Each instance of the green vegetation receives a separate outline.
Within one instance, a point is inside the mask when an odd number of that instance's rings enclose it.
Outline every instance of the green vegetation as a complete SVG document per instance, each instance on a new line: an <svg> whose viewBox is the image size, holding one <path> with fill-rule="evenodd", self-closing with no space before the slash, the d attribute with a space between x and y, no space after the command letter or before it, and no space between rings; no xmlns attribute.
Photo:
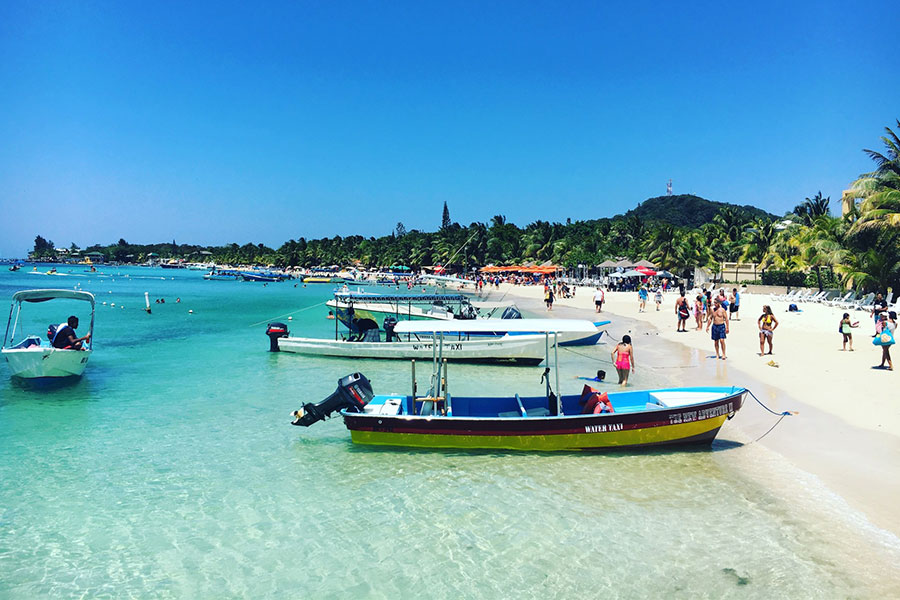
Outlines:
<svg viewBox="0 0 900 600"><path fill-rule="evenodd" d="M446 202L443 207L441 227L437 232L408 231L401 221L390 235L377 238L358 236L289 240L276 249L252 244L207 247L171 244L133 245L122 240L111 246L92 246L80 252L100 251L109 261L142 262L154 255L160 259L181 258L193 261L214 261L221 264L265 264L308 267L338 265L373 267L401 264L417 267L441 264L453 270L471 269L489 264L553 263L569 267L580 264L595 265L609 258L647 259L677 274L691 276L696 265L717 271L721 262L751 261L760 265L762 281L783 281L795 285L840 286L865 290L900 288L900 139L894 131L886 127L885 152L863 150L875 161L876 170L861 175L844 197L854 206L839 218L829 214L830 199L820 193L804 200L782 218L753 207L729 205L689 195L650 198L626 213L613 218L559 223L536 221L521 229L498 214L487 223L472 223L466 226L451 222ZM54 245L38 235L35 241L35 257L54 256ZM785 275L766 272L775 268Z"/></svg>

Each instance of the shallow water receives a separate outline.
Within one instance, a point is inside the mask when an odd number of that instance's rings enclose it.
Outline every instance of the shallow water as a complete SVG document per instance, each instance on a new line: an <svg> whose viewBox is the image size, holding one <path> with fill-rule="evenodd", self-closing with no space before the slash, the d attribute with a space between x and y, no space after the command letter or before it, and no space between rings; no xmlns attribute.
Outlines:
<svg viewBox="0 0 900 600"><path fill-rule="evenodd" d="M324 317L331 286L202 281L201 272L122 268L101 277L68 266L69 278L0 272L0 298L24 288L80 286L98 296L95 352L83 378L70 386L33 388L12 382L4 363L0 376L0 597L275 597L329 598L594 597L754 598L898 597L900 588L895 565L900 555L896 538L875 529L811 477L787 465L728 423L711 451L591 454L534 454L373 449L352 445L339 418L304 429L289 426L291 410L332 393L339 377L356 370L367 374L378 392L409 390L411 373L406 362L319 359L266 352L265 322L294 310L291 332L328 336L335 325ZM540 367L450 365L449 384L454 394L514 391L540 395ZM563 392L579 386L572 378L606 367L610 348L602 345L561 354ZM636 345L642 365L678 366L684 360L652 345ZM679 383L679 369L639 370L635 384L650 387ZM38 328L65 319L48 304L35 306ZM144 291L167 300L148 315L141 310Z"/></svg>

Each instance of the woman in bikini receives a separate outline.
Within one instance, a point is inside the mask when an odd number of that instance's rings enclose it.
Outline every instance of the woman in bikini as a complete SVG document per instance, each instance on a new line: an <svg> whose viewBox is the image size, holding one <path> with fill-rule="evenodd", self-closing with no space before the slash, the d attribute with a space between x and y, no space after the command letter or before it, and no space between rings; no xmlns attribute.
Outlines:
<svg viewBox="0 0 900 600"><path fill-rule="evenodd" d="M773 334L779 323L773 314L770 306L764 304L763 309L763 314L759 317L758 322L760 330L759 336L760 346L759 356L765 355L764 348L767 341L769 350L767 354L773 354Z"/></svg>
<svg viewBox="0 0 900 600"><path fill-rule="evenodd" d="M612 357L619 377L619 384L623 386L627 385L629 374L635 368L633 350L630 335L625 335L620 343L617 345L612 353Z"/></svg>
<svg viewBox="0 0 900 600"><path fill-rule="evenodd" d="M701 295L698 295L694 303L694 314L697 326L696 330L699 331L702 329L702 324L704 316L704 309Z"/></svg>

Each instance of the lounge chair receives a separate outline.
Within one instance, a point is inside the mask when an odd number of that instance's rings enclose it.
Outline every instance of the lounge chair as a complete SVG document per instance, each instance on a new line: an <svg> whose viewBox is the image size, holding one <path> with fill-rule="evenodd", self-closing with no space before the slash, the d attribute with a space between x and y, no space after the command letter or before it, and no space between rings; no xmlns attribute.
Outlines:
<svg viewBox="0 0 900 600"><path fill-rule="evenodd" d="M875 296L874 292L866 295L863 299L853 304L852 307L857 310L866 310L870 308L874 304Z"/></svg>
<svg viewBox="0 0 900 600"><path fill-rule="evenodd" d="M856 292L851 290L842 297L831 301L825 304L829 305L828 306L841 308L845 303L851 302L855 298Z"/></svg>

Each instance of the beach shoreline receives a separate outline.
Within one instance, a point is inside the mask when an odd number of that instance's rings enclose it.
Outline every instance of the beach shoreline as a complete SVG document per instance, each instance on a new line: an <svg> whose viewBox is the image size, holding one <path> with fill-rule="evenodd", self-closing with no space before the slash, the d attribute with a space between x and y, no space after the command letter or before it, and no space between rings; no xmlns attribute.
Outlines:
<svg viewBox="0 0 900 600"><path fill-rule="evenodd" d="M895 511L895 499L900 496L900 480L896 476L900 460L900 404L891 400L891 389L896 390L895 373L870 369L870 363L877 363L881 352L871 344L866 313L853 311L851 317L862 324L855 332L856 352L841 352L837 325L843 311L817 305L801 304L802 313L786 313L787 303L771 302L768 296L743 294L739 321L732 322L728 339L727 360L716 360L710 336L705 330L677 333L674 306L679 291L668 291L658 312L651 300L645 312L639 312L636 292L607 292L601 314L594 311L593 288L578 288L574 298L557 299L551 312L543 310L541 286L503 285L491 297L515 297L523 309L560 317L613 321L608 331L614 339L630 331L635 345L637 365L630 384L641 388L641 370L657 367L641 359L650 338L676 343L682 350L674 360L685 367L679 377L683 385L740 385L747 388L776 413L792 409L799 415L786 418L758 442L808 474L813 475L878 528L900 538L900 520ZM738 419L729 424L731 431L738 430L744 444L764 434L778 419L762 409L749 397ZM757 318L764 304L770 304L781 325L776 329L773 356L758 356ZM608 378L616 377L611 365L605 368ZM769 366L769 360L777 361L778 367ZM618 319L631 325L617 326Z"/></svg>

